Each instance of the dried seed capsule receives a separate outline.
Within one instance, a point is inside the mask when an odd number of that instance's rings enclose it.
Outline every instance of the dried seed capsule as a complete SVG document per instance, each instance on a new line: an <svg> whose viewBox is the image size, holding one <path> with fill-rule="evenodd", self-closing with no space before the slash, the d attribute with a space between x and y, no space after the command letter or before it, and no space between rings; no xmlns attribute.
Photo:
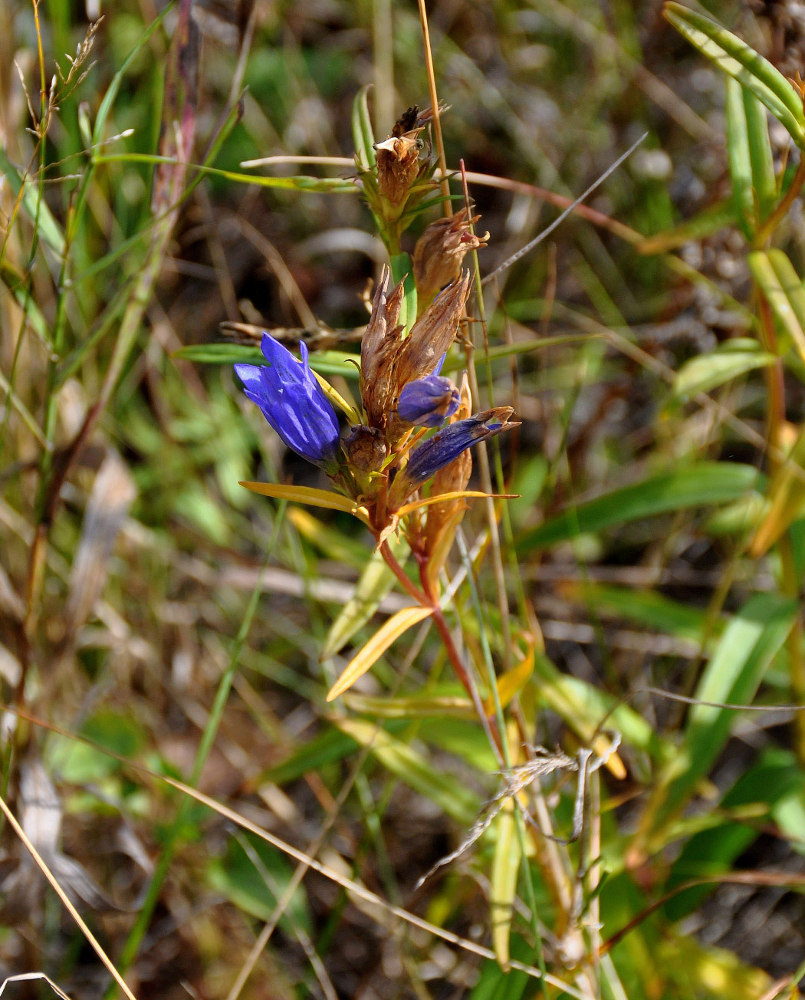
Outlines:
<svg viewBox="0 0 805 1000"><path fill-rule="evenodd" d="M458 276L464 257L468 251L484 247L489 238L489 233L479 237L470 229L481 217L477 215L471 218L466 207L451 217L438 220L427 227L416 243L413 255L413 271L420 308L426 307L442 288Z"/></svg>

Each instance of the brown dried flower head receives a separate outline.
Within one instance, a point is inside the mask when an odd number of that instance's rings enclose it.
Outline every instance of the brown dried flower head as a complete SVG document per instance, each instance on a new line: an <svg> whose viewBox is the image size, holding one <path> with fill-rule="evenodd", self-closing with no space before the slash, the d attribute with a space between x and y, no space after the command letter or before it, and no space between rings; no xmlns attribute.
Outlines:
<svg viewBox="0 0 805 1000"><path fill-rule="evenodd" d="M388 268L384 268L374 296L371 315L362 341L361 354L360 391L369 424L374 427L384 428L393 406L397 383L395 375L396 359L402 340L404 329L398 322L404 293L403 281L399 283L389 295L388 291L391 275Z"/></svg>
<svg viewBox="0 0 805 1000"><path fill-rule="evenodd" d="M428 307L416 322L401 347L396 367L396 377L397 395L409 381L431 374L442 356L450 347L458 331L460 322L465 313L466 304L469 294L471 277L468 270L447 288Z"/></svg>
<svg viewBox="0 0 805 1000"><path fill-rule="evenodd" d="M390 272L385 268L374 297L371 316L362 341L360 391L369 426L385 429L390 425L400 392L407 383L432 373L453 342L465 309L470 287L470 276L468 271L445 290L416 322L407 336L403 337L403 328L398 322L404 292L403 281L389 294Z"/></svg>
<svg viewBox="0 0 805 1000"><path fill-rule="evenodd" d="M423 128L417 128L400 136L391 136L384 141L375 145L379 189L382 196L393 205L398 206L405 200L419 172L419 155L421 147L419 135Z"/></svg>
<svg viewBox="0 0 805 1000"><path fill-rule="evenodd" d="M480 219L479 215L470 217L469 211L465 208L449 218L441 218L427 227L416 243L413 255L413 270L420 307L424 308L442 288L458 276L466 252L484 247L489 239L489 233L479 236L471 231L471 227Z"/></svg>
<svg viewBox="0 0 805 1000"><path fill-rule="evenodd" d="M375 144L379 189L382 196L394 206L400 206L407 196L418 175L420 168L419 155L423 145L419 136L432 116L431 109L420 110L416 105L407 109L396 122L389 137L385 141Z"/></svg>

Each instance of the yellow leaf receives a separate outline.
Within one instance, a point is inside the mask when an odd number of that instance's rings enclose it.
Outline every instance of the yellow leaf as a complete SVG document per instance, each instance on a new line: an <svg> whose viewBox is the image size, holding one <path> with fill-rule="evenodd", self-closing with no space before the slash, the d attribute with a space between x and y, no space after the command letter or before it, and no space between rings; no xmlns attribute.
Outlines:
<svg viewBox="0 0 805 1000"><path fill-rule="evenodd" d="M274 498L287 500L291 502L298 503L343 511L352 514L368 525L369 521L367 509L358 505L352 500L335 492L306 487L291 485L240 481L239 485L253 492Z"/></svg>
<svg viewBox="0 0 805 1000"><path fill-rule="evenodd" d="M761 557L788 529L794 520L799 517L805 504L805 477L802 472L805 465L805 427L802 428L787 461L777 469L771 480L768 493L771 504L750 545L749 552L752 557Z"/></svg>
<svg viewBox="0 0 805 1000"><path fill-rule="evenodd" d="M516 831L516 818L514 812L514 800L510 798L505 801L496 820L497 834L491 875L490 894L491 926L492 941L497 961L504 970L509 969L510 950L509 950L514 898L521 859L520 841Z"/></svg>
<svg viewBox="0 0 805 1000"><path fill-rule="evenodd" d="M425 607L414 606L400 610L385 622L349 663L339 678L327 694L327 702L332 701L355 683L404 632L433 613L433 609Z"/></svg>
<svg viewBox="0 0 805 1000"><path fill-rule="evenodd" d="M489 494L479 491L466 491L452 491L412 502L397 509L395 513L400 517L426 506L446 501L463 498L515 499L520 496L516 494Z"/></svg>
<svg viewBox="0 0 805 1000"><path fill-rule="evenodd" d="M503 709L512 699L524 686L532 675L534 668L534 659L533 650L527 654L525 658L498 678L497 683L499 703ZM495 701L490 697L485 700L484 709L487 715L492 715L495 711Z"/></svg>

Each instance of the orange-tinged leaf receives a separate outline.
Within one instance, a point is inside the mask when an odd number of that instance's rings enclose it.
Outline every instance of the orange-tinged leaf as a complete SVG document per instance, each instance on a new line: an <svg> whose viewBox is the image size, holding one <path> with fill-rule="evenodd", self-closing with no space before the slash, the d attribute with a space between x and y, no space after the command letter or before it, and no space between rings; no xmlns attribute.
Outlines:
<svg viewBox="0 0 805 1000"><path fill-rule="evenodd" d="M800 516L805 505L805 475L803 471L805 464L805 426L800 432L787 461L776 470L769 485L770 506L763 520L759 526L749 547L749 553L754 557L761 557L788 529L794 520Z"/></svg>
<svg viewBox="0 0 805 1000"><path fill-rule="evenodd" d="M381 627L353 658L327 694L327 702L332 701L351 687L362 675L368 671L397 638L410 628L433 613L433 608L412 606L396 613L384 623Z"/></svg>
<svg viewBox="0 0 805 1000"><path fill-rule="evenodd" d="M357 505L354 501L335 492L300 486L257 482L240 481L239 485L253 492L274 498L287 500L291 502L338 510L354 515L365 523L369 524L368 513L365 507Z"/></svg>
<svg viewBox="0 0 805 1000"><path fill-rule="evenodd" d="M517 499L519 495L515 494L489 494L479 491L463 490L461 491L453 491L419 500L406 504L396 510L396 514L401 517L423 507L450 500L465 498Z"/></svg>

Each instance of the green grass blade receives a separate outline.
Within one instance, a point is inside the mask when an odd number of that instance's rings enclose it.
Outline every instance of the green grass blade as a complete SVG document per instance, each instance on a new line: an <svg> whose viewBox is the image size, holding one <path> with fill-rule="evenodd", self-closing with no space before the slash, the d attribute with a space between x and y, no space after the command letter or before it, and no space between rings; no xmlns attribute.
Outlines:
<svg viewBox="0 0 805 1000"><path fill-rule="evenodd" d="M510 937L519 869L522 859L521 841L517 836L513 799L509 799L504 804L495 822L495 845L490 882L490 918L492 942L496 957L503 968L508 967L510 956Z"/></svg>
<svg viewBox="0 0 805 1000"><path fill-rule="evenodd" d="M345 605L329 629L320 654L322 659L326 659L338 653L367 622L373 616L383 599L393 587L396 577L386 564L379 551L375 551L368 561L351 598ZM393 537L390 541L393 553L399 562L404 563L410 548L403 538Z"/></svg>
<svg viewBox="0 0 805 1000"><path fill-rule="evenodd" d="M444 812L465 825L471 824L476 817L481 805L479 798L467 787L455 781L453 777L436 767L431 761L408 744L368 721L357 719L338 718L332 721L340 730L370 752L385 768L416 791L437 804Z"/></svg>
<svg viewBox="0 0 805 1000"><path fill-rule="evenodd" d="M131 66L151 36L173 9L175 5L175 0L171 0L166 6L146 29L114 75L100 105L93 130L93 142L96 146L103 141L106 122L122 85L125 80Z"/></svg>
<svg viewBox="0 0 805 1000"><path fill-rule="evenodd" d="M775 593L760 593L750 598L728 625L695 691L695 699L710 703L751 704L766 672L783 645L798 615L799 603ZM670 781L659 791L662 803L654 817L654 828L660 833L667 825L668 817L685 806L727 742L736 711L711 704L697 704L690 710L681 748L670 770Z"/></svg>
<svg viewBox="0 0 805 1000"><path fill-rule="evenodd" d="M752 166L749 150L748 125L743 97L744 91L739 82L731 77L727 79L725 101L727 149L732 191L732 203L745 236L751 241L758 225L757 214L752 182Z"/></svg>
<svg viewBox="0 0 805 1000"><path fill-rule="evenodd" d="M675 2L667 2L664 11L666 19L690 42L719 68L750 90L781 123L800 147L805 146L805 115L800 97L795 89L775 67L737 36L712 19L688 9Z"/></svg>
<svg viewBox="0 0 805 1000"><path fill-rule="evenodd" d="M241 344L227 343L208 343L210 344L187 345L172 353L172 357L197 363L222 364L248 363L253 364L265 364L265 359L259 347ZM317 351L310 355L310 364L313 369L323 375L339 375L344 377L358 379L358 370L354 363L358 360L356 355L345 352L327 350Z"/></svg>
<svg viewBox="0 0 805 1000"><path fill-rule="evenodd" d="M744 107L746 126L746 135L751 169L753 190L756 197L760 223L764 221L773 211L777 201L777 187L766 110L757 98L749 90L742 88L742 99Z"/></svg>
<svg viewBox="0 0 805 1000"><path fill-rule="evenodd" d="M368 105L368 97L369 85L362 88L356 96L352 106L351 125L357 165L359 170L366 171L374 167L376 160L374 146L375 142Z"/></svg>
<svg viewBox="0 0 805 1000"><path fill-rule="evenodd" d="M516 547L520 554L568 540L580 534L599 531L620 524L673 511L711 506L736 500L758 485L759 472L752 466L725 462L701 462L675 472L657 475L584 503L549 520L524 536Z"/></svg>
<svg viewBox="0 0 805 1000"><path fill-rule="evenodd" d="M776 249L768 251L757 251L748 255L748 263L753 276L768 302L777 321L798 352L801 358L805 361L805 292L802 283L791 262L783 251Z"/></svg>
<svg viewBox="0 0 805 1000"><path fill-rule="evenodd" d="M216 168L202 164L188 164L188 168L200 174L220 177L231 181L276 189L329 194L338 193L357 193L358 189L351 178L321 178L304 175L274 177ZM96 164L117 162L123 162L172 165L176 162L173 157L154 154L138 153L116 153L96 156L94 161Z"/></svg>
<svg viewBox="0 0 805 1000"><path fill-rule="evenodd" d="M753 370L768 366L776 360L775 355L761 349L759 344L750 338L739 338L724 343L708 354L702 354L691 359L682 366L677 373L673 387L673 394L680 399L690 398L702 392L708 392Z"/></svg>
<svg viewBox="0 0 805 1000"><path fill-rule="evenodd" d="M22 192L22 205L29 218L36 223L39 235L43 240L59 257L63 256L65 249L65 237L62 229L45 202L30 175L22 177L18 170L9 159L4 149L0 146L0 173L5 179L15 198Z"/></svg>

